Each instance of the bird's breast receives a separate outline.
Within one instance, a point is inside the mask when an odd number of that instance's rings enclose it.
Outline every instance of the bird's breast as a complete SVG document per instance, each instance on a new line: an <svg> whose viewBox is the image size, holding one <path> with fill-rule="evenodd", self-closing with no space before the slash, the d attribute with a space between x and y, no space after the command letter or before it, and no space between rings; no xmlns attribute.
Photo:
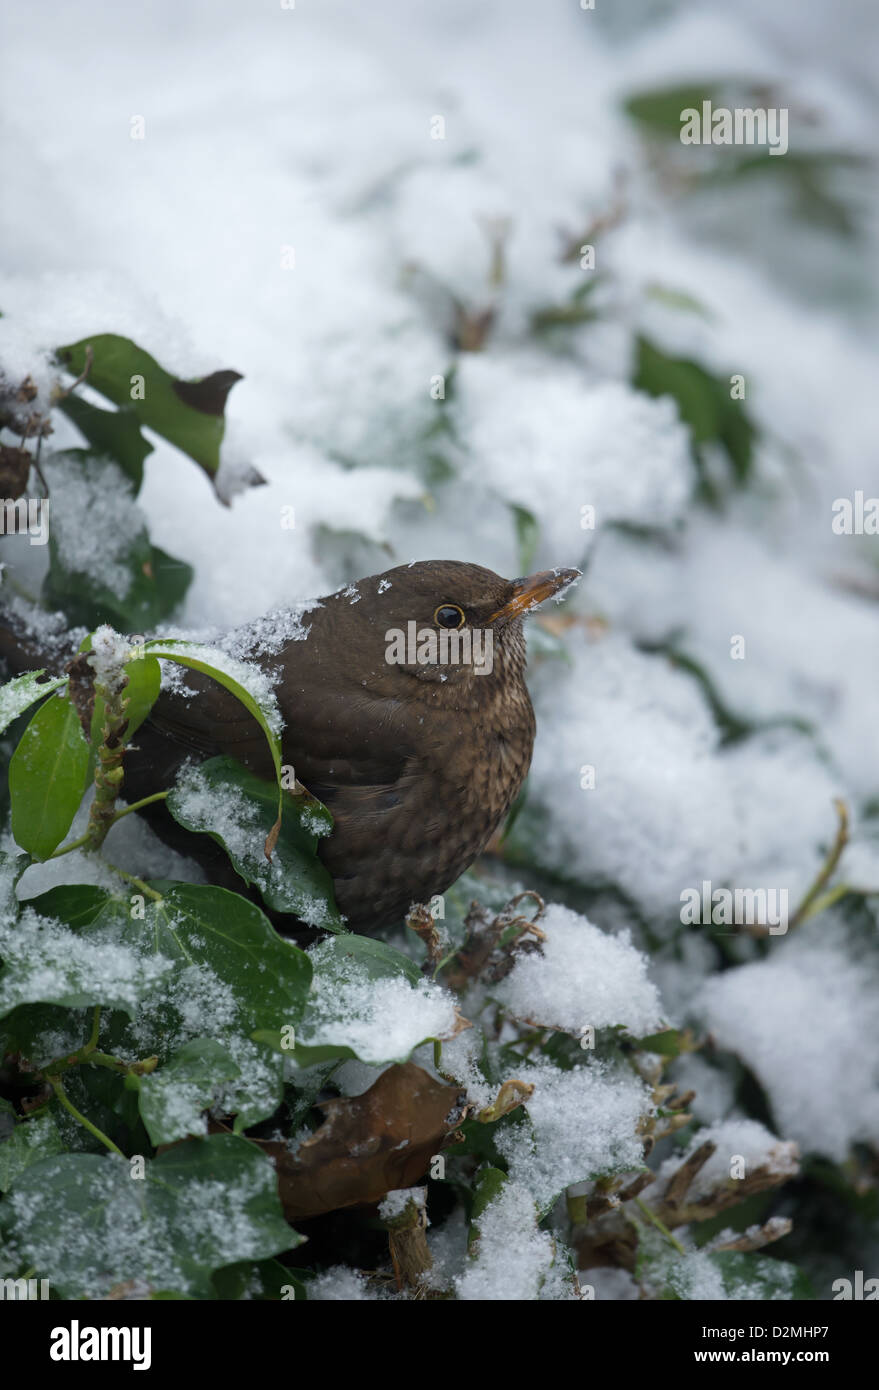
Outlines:
<svg viewBox="0 0 879 1390"><path fill-rule="evenodd" d="M419 711L372 708L376 720L371 731L386 756L377 760L370 746L370 729L361 727L361 743L355 748L338 747L320 766L301 765L301 779L327 803L335 819L333 834L321 845L321 856L335 879L337 902L352 926L378 926L400 919L412 901L425 901L449 887L481 852L517 796L529 768L535 730L534 715L523 681L506 685L501 699L485 701L475 708L458 709L426 699ZM387 777L377 774L380 766L387 768Z"/></svg>

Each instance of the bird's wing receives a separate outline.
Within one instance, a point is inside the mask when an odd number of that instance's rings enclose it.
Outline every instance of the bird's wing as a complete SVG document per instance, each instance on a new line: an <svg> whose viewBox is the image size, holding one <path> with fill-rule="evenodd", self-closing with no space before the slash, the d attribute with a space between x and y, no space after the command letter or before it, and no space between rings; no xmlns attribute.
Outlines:
<svg viewBox="0 0 879 1390"><path fill-rule="evenodd" d="M329 806L342 794L364 809L389 809L398 803L400 785L412 772L414 750L400 723L398 702L377 700L347 681L329 680L320 665L298 664L295 670L285 666L276 690L284 725L281 737L283 762L292 766L298 779ZM219 683L200 673L186 671L185 685L163 690L135 742L150 745L152 758L161 744L171 745L177 766L192 754L202 759L222 754L235 758L259 776L273 778L273 765L264 732L242 704ZM163 748L162 761L168 762L168 750Z"/></svg>

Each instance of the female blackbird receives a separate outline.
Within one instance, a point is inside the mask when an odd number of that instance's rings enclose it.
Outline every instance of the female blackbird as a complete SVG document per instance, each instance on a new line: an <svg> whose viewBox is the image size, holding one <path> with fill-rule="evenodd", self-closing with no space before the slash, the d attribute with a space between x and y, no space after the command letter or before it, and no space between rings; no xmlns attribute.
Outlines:
<svg viewBox="0 0 879 1390"><path fill-rule="evenodd" d="M476 564L432 560L396 567L332 594L306 611L297 636L273 643L265 621L236 635L235 652L270 672L283 721L282 756L300 781L329 808L335 821L332 833L320 842L319 855L333 877L337 903L351 930L371 931L400 919L413 901L426 901L451 885L481 852L517 796L529 767L536 723L525 683L524 613L576 580L579 570L553 570L510 581ZM129 803L169 785L177 769L191 756L231 755L262 777L274 776L263 733L244 707L217 682L189 671L163 692L126 754L124 794ZM162 838L181 842L162 804L149 808L148 818Z"/></svg>

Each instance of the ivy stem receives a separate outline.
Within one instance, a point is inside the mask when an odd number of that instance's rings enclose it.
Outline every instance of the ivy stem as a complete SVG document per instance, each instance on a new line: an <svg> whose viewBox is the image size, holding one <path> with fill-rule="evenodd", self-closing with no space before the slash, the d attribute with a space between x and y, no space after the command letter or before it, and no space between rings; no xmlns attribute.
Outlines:
<svg viewBox="0 0 879 1390"><path fill-rule="evenodd" d="M146 797L114 813L109 823L108 829L128 814L135 812L152 803L165 799L170 795L170 791L166 790ZM88 832L76 840L56 850L48 858L53 859L91 844L92 835Z"/></svg>
<svg viewBox="0 0 879 1390"><path fill-rule="evenodd" d="M157 902L163 901L162 894L151 888L142 880L104 859L101 861L113 872L123 879L137 887L138 891Z"/></svg>
<svg viewBox="0 0 879 1390"><path fill-rule="evenodd" d="M124 1158L122 1150L106 1135L75 1107L66 1094L60 1076L49 1076L47 1078L52 1087L54 1092L60 1103L76 1121L85 1128L97 1139L111 1151Z"/></svg>
<svg viewBox="0 0 879 1390"><path fill-rule="evenodd" d="M845 802L838 798L834 798L834 805L838 819L838 826L835 840L827 857L817 876L794 913L789 925L792 929L844 894L832 891L823 899L820 895L834 873L848 840L848 810Z"/></svg>
<svg viewBox="0 0 879 1390"><path fill-rule="evenodd" d="M641 1197L634 1197L635 1204L650 1223L654 1225L675 1249L683 1256L687 1253L684 1247L655 1213L646 1204Z"/></svg>
<svg viewBox="0 0 879 1390"><path fill-rule="evenodd" d="M83 1059L86 1063L102 1066L124 1074L147 1075L154 1071L158 1063L158 1057L154 1055L141 1061L128 1063L112 1055L95 1051Z"/></svg>
<svg viewBox="0 0 879 1390"><path fill-rule="evenodd" d="M129 814L137 811L150 804L167 798L170 794L169 790L159 792L155 793L125 807L114 814L111 824L115 824L124 817Z"/></svg>
<svg viewBox="0 0 879 1390"><path fill-rule="evenodd" d="M124 693L129 678L123 668L115 680L94 681L94 697L102 699L104 720L101 732L101 743L97 750L94 778L95 793L90 812L86 837L88 846L93 849L99 849L116 817L115 804L123 779L124 734L128 723L127 712L128 700Z"/></svg>
<svg viewBox="0 0 879 1390"><path fill-rule="evenodd" d="M60 857L84 846L89 843L90 836L86 834L67 845L57 849L48 857L51 859Z"/></svg>
<svg viewBox="0 0 879 1390"><path fill-rule="evenodd" d="M100 1028L101 1012L101 1006L99 1005L94 1007L92 1030L89 1038L84 1046L81 1050L81 1055L86 1056L96 1050L98 1041Z"/></svg>
<svg viewBox="0 0 879 1390"><path fill-rule="evenodd" d="M850 884L839 883L821 897L814 899L805 914L799 917L797 921L802 921L823 911L850 893L855 891Z"/></svg>

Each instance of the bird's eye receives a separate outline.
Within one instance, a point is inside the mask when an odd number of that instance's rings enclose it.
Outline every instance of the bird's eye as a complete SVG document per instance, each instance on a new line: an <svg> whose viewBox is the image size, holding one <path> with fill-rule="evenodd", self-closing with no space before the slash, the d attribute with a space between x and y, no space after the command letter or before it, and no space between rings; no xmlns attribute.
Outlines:
<svg viewBox="0 0 879 1390"><path fill-rule="evenodd" d="M465 615L462 609L456 605L440 605L434 612L434 620L437 625L444 628L459 628L465 623Z"/></svg>

